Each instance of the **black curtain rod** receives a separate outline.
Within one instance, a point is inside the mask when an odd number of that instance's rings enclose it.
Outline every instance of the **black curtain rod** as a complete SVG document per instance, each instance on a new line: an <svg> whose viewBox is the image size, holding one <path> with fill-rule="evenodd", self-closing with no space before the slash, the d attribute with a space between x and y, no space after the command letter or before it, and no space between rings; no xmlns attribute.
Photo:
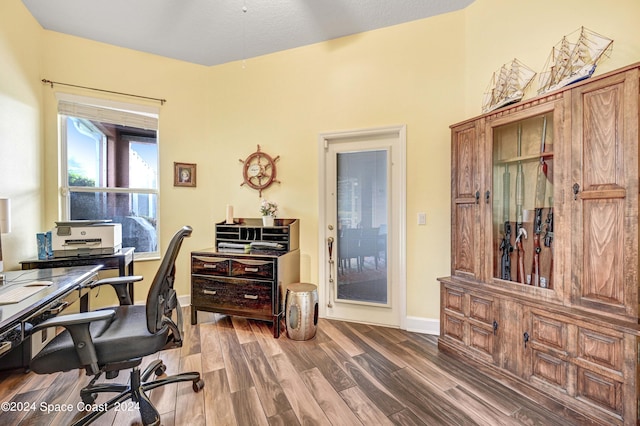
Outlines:
<svg viewBox="0 0 640 426"><path fill-rule="evenodd" d="M155 98L132 94L126 93L95 88L77 85L53 81L45 79L41 79L42 83L49 84L53 89L54 84L72 87L85 89L107 93L122 95L132 97L150 100L158 101L162 106L166 101L167 103L166 99Z"/></svg>

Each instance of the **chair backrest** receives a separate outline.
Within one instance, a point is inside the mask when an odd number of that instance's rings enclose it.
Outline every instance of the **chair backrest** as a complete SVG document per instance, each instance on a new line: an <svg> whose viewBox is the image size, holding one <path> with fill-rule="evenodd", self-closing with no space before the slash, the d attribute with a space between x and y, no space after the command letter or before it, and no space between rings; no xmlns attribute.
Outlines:
<svg viewBox="0 0 640 426"><path fill-rule="evenodd" d="M338 254L340 259L346 259L353 258L358 256L358 250L360 243L361 229L357 228L346 228L341 230L338 241Z"/></svg>
<svg viewBox="0 0 640 426"><path fill-rule="evenodd" d="M155 276L147 297L146 308L147 325L149 332L154 334L166 326L165 318L171 318L171 312L178 306L176 293L173 287L175 276L175 262L184 238L190 236L193 229L189 226L184 226L173 236L166 251L159 268Z"/></svg>

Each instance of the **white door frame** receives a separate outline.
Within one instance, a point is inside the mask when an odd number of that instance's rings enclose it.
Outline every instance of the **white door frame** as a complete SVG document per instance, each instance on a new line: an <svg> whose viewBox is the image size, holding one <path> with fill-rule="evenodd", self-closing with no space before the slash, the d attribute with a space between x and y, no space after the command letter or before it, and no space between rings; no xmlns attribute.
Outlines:
<svg viewBox="0 0 640 426"><path fill-rule="evenodd" d="M319 294L319 314L322 318L327 316L327 306L330 301L329 288L329 260L326 236L326 228L328 224L325 209L326 181L325 170L327 166L326 155L326 150L331 142L340 142L348 139L387 136L392 137L398 141L392 146L399 151L396 162L392 162L392 167L400 168L398 182L393 183L393 187L397 188L398 216L391 219L397 222L399 233L396 237L397 244L396 251L398 273L397 294L398 299L397 308L399 317L398 321L400 329L406 329L406 125L391 126L344 131L320 133L318 137L318 148L319 170L318 180L319 184L318 199L319 212L318 221L318 264L319 278L318 282ZM336 279L337 268L334 266L333 278ZM333 257L336 266L337 264L336 254L334 250Z"/></svg>

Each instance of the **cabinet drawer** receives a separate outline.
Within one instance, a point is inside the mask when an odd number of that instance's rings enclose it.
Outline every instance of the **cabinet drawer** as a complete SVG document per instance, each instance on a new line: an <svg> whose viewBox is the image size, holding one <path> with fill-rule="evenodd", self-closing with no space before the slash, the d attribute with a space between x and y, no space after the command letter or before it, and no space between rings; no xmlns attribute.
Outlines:
<svg viewBox="0 0 640 426"><path fill-rule="evenodd" d="M221 276L225 276L229 275L229 259L209 256L192 256L192 273L196 274L200 274Z"/></svg>
<svg viewBox="0 0 640 426"><path fill-rule="evenodd" d="M231 259L231 276L236 277L253 278L270 279L274 279L274 265L273 261L242 259Z"/></svg>
<svg viewBox="0 0 640 426"><path fill-rule="evenodd" d="M212 278L196 277L192 277L192 304L196 306L201 307L231 311L243 311L247 313L256 313L269 316L272 312L272 292L271 283L263 283L249 282L241 280L225 280Z"/></svg>

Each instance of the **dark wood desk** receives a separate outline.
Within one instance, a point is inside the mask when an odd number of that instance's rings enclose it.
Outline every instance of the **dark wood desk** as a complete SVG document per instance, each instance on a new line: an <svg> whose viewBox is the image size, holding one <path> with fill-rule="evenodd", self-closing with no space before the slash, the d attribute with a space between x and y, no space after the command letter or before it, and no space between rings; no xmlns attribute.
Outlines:
<svg viewBox="0 0 640 426"><path fill-rule="evenodd" d="M25 286L36 281L46 281L52 283L36 293L16 303L4 304L0 305L0 362L0 369L23 367L27 368L31 358L30 332L33 327L49 318L57 315L67 306L76 301L88 298L88 292L84 287L97 279L97 273L100 269L100 265L93 266L70 267L47 269L40 269L5 272L5 283L0 286L0 301L4 302L3 297L9 291L17 287ZM86 300L83 306L87 306Z"/></svg>
<svg viewBox="0 0 640 426"><path fill-rule="evenodd" d="M69 267L93 265L101 265L103 270L110 270L119 269L119 276L134 275L134 247L126 247L113 254L92 255L82 256L60 257L41 260L37 259L25 260L20 262L22 270L63 267ZM132 304L134 300L134 292L133 285L129 285L129 293Z"/></svg>

